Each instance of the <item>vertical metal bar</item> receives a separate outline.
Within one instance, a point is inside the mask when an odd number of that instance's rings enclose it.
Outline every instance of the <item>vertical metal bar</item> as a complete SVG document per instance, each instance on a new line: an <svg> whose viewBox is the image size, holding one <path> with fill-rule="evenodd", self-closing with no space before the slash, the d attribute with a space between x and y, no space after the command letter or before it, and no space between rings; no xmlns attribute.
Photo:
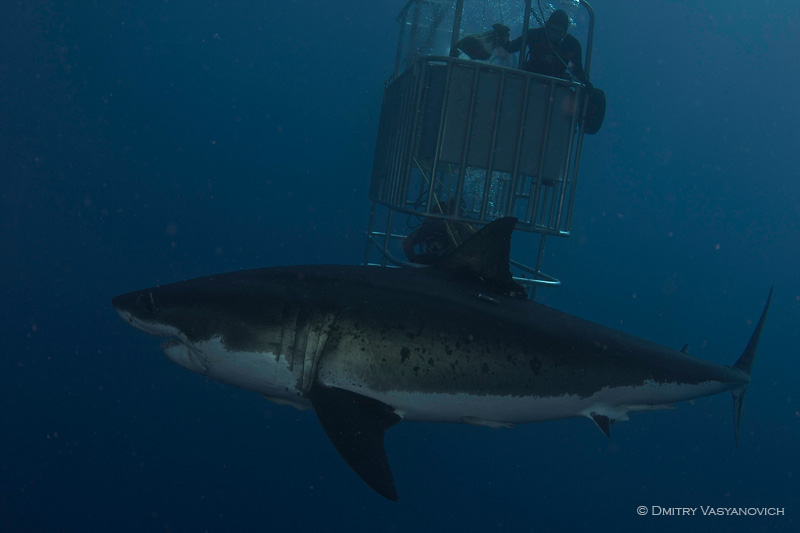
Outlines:
<svg viewBox="0 0 800 533"><path fill-rule="evenodd" d="M426 213L430 214L430 210L437 176L439 157L440 157L447 114L453 66L453 60L449 59L446 62L446 73L442 109L440 115L440 121L436 147L429 177L429 186Z"/></svg>
<svg viewBox="0 0 800 533"><path fill-rule="evenodd" d="M531 13L531 6L532 0L526 0L523 18L523 24L521 44L519 55L518 68L523 69L525 62L528 32Z"/></svg>
<svg viewBox="0 0 800 533"><path fill-rule="evenodd" d="M412 124L413 98L416 88L418 67L416 64L413 70L407 70L403 77L403 83L400 87L401 91L397 106L400 117L398 128L398 135L396 184L393 190L394 194L392 205L402 206L407 199L407 191L410 171L411 147L413 133Z"/></svg>
<svg viewBox="0 0 800 533"><path fill-rule="evenodd" d="M541 271L541 267L543 262L543 258L545 246L545 243L547 235L542 232L540 239L539 251L538 253L536 266L534 275L538 278ZM534 283L532 287L531 294L531 299L535 300L538 284Z"/></svg>
<svg viewBox="0 0 800 533"><path fill-rule="evenodd" d="M398 193L399 195L397 205L402 205L407 201L410 178L410 173L412 166L412 149L414 141L414 125L416 110L416 98L420 63L418 62L410 73L412 77L404 88L403 111L403 142L401 156L401 182Z"/></svg>
<svg viewBox="0 0 800 533"><path fill-rule="evenodd" d="M421 1L417 0L414 6L414 10L412 20L412 29L409 41L408 53L406 56L406 68L408 68L409 58L411 59L411 63L414 64L418 56L417 43L419 28L420 7ZM413 56L411 55L413 50Z"/></svg>
<svg viewBox="0 0 800 533"><path fill-rule="evenodd" d="M387 165L387 169L381 194L381 200L391 205L395 192L396 184L398 177L398 170L400 134L398 131L398 119L397 102L399 97L398 93L406 77L401 76L384 91L384 102L383 107L387 110L387 114L381 118L387 120L389 124L383 126L391 129L391 142L386 148L388 152L386 156ZM386 98L391 98L388 102Z"/></svg>
<svg viewBox="0 0 800 533"><path fill-rule="evenodd" d="M525 118L527 113L528 99L528 95L530 88L530 75L524 75L525 84L523 90L522 101L522 109L520 113L520 119L517 131L514 161L511 182L511 189L512 191L517 189L519 177L519 160L522 148L523 134L525 126Z"/></svg>
<svg viewBox="0 0 800 533"><path fill-rule="evenodd" d="M589 17L589 26L587 34L586 54L584 64L584 70L588 78L589 77L591 64L593 41L593 35L595 18L592 6L585 0L580 0L580 4L587 10Z"/></svg>
<svg viewBox="0 0 800 533"><path fill-rule="evenodd" d="M402 206L406 207L409 201L408 194L410 183L411 171L414 165L414 160L418 154L420 137L419 133L419 124L423 117L423 112L425 95L428 94L429 72L430 72L428 59L419 62L414 71L414 80L413 91L409 91L413 94L411 111L413 115L410 122L410 143L409 152L407 156L404 174L406 181L404 201Z"/></svg>
<svg viewBox="0 0 800 533"><path fill-rule="evenodd" d="M572 178L570 186L568 207L567 210L567 220L565 226L565 231L560 233L569 235L571 228L571 223L573 214L575 198L577 188L584 133L582 126L579 130L577 145L575 150L574 163L572 170ZM587 35L586 50L584 64L584 68L587 78L590 76L593 46L593 38L595 19L594 11L591 5L585 0L580 0L580 4L586 9L589 17L589 25ZM586 104L583 107L582 114L585 113ZM584 104L588 103L588 99Z"/></svg>
<svg viewBox="0 0 800 533"><path fill-rule="evenodd" d="M450 57L457 58L459 54L456 45L459 39L463 7L463 0L457 0L455 11L453 29L451 39L451 43L449 55Z"/></svg>
<svg viewBox="0 0 800 533"><path fill-rule="evenodd" d="M409 0L403 8L398 16L398 21L400 24L400 31L399 31L395 65L392 78L396 78L399 74L400 66L402 60L403 42L407 21L408 11L411 4L414 0Z"/></svg>
<svg viewBox="0 0 800 533"><path fill-rule="evenodd" d="M502 108L502 103L506 74L506 70L500 69L500 80L493 113L494 119L492 126L492 131L490 145L489 157L484 184L484 188L480 214L480 220L486 219L486 212L488 205L488 201L493 173L493 167L497 136L498 125ZM506 211L503 216L510 216L513 214Z"/></svg>
<svg viewBox="0 0 800 533"><path fill-rule="evenodd" d="M510 188L511 199L505 212L505 216L516 216L516 209L518 202L519 198L528 198L529 202L531 197L529 193L525 194L519 191L524 191L524 181Z"/></svg>
<svg viewBox="0 0 800 533"><path fill-rule="evenodd" d="M460 216L459 208L464 184L466 177L466 172L471 141L471 134L474 121L475 110L475 106L477 98L477 90L480 78L481 67L471 67L473 78L471 85L471 89L465 135L462 146L462 154L460 162L459 177L456 186L456 191L455 198L451 198L451 201L455 201L456 216Z"/></svg>
<svg viewBox="0 0 800 533"><path fill-rule="evenodd" d="M523 189L522 184L517 183L512 172L511 186L512 196L509 213L516 213L517 199L519 191ZM524 124L524 117L526 112L525 101L526 97L525 96L526 92L523 92L523 111L519 114L521 122ZM523 91L527 91L528 85L527 79ZM522 74L524 80L528 76ZM521 138L517 140L521 143ZM515 160L514 165L518 164ZM513 170L516 166L511 169Z"/></svg>
<svg viewBox="0 0 800 533"><path fill-rule="evenodd" d="M387 219L386 230L385 230L383 250L381 264L382 268L387 266L387 257L389 244L392 231L393 220L394 210L390 207Z"/></svg>
<svg viewBox="0 0 800 533"><path fill-rule="evenodd" d="M567 184L571 186L570 175L572 168L574 142L576 127L585 107L580 105L581 100L583 100L582 87L578 87L575 95L572 113L572 118L570 122L569 137L567 154L563 163L564 173L563 177L564 181L559 196L559 201L556 224L556 229L560 232L563 215L564 204L567 193Z"/></svg>
<svg viewBox="0 0 800 533"><path fill-rule="evenodd" d="M371 207L370 211L368 229L366 237L365 252L363 264L365 267L369 261L369 254L372 243L371 236L372 238L374 220L376 209L376 202L373 201Z"/></svg>
<svg viewBox="0 0 800 533"><path fill-rule="evenodd" d="M554 219L554 217L557 222L558 218L558 214L556 211L556 200L558 196L556 182L553 183L552 190L552 195L550 199L550 207L549 214L547 220L547 225L548 229L557 229Z"/></svg>
<svg viewBox="0 0 800 533"><path fill-rule="evenodd" d="M390 171L388 174L388 181L386 189L385 198L386 202L390 205L395 202L396 191L399 177L401 157L401 149L402 135L400 122L401 116L398 104L402 97L402 87L405 81L405 76L401 76L393 88L391 105L391 116L392 142L389 155L390 165Z"/></svg>
<svg viewBox="0 0 800 533"><path fill-rule="evenodd" d="M536 185L534 198L534 202L529 202L528 209L526 215L526 221L533 221L534 214L533 212L534 206L538 211L538 203L540 195L540 191L543 186L543 179L544 165L546 159L550 125L552 113L555 82L550 82L549 87L547 103L547 107L542 142L540 146L540 158L538 172L536 179ZM531 184L533 187L533 179ZM526 93L526 98L529 96Z"/></svg>
<svg viewBox="0 0 800 533"><path fill-rule="evenodd" d="M578 140L575 156L575 161L573 169L573 175L570 193L567 216L566 229L567 235L569 232L571 227L571 223L573 212L576 192L578 181L578 176L580 164L580 160L584 135L582 127L579 131Z"/></svg>
<svg viewBox="0 0 800 533"><path fill-rule="evenodd" d="M392 115L395 119L391 125L394 129L394 142L391 147L391 180L386 200L390 205L400 207L406 202L410 168L412 138L414 133L413 128L415 98L418 81L418 67L416 64L413 70L407 70L389 87L394 87L396 96L392 102L393 108Z"/></svg>

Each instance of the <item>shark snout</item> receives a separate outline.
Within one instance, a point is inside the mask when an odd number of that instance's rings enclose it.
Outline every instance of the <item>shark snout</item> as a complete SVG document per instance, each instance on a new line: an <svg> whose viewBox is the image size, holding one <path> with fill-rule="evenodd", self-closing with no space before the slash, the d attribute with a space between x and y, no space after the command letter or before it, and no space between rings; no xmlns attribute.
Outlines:
<svg viewBox="0 0 800 533"><path fill-rule="evenodd" d="M121 295L113 298L111 303L114 308L125 319L125 315L122 313L144 320L155 315L157 311L157 309L153 292L148 289L143 291L138 291Z"/></svg>
<svg viewBox="0 0 800 533"><path fill-rule="evenodd" d="M181 333L178 328L165 322L162 316L160 318L152 290L145 290L125 294L112 298L112 305L122 320L134 327L150 335L162 337L181 337Z"/></svg>

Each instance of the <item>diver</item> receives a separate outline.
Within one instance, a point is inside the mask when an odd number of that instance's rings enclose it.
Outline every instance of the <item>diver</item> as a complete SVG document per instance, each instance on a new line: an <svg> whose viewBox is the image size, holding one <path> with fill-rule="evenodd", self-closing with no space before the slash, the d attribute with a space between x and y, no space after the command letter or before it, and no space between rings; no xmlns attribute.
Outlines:
<svg viewBox="0 0 800 533"><path fill-rule="evenodd" d="M490 60L494 50L509 42L510 28L502 23L495 23L492 30L483 33L467 35L456 43L456 48L465 54L471 59L476 60Z"/></svg>
<svg viewBox="0 0 800 533"><path fill-rule="evenodd" d="M435 263L440 257L456 249L476 231L472 226L464 222L450 220L439 218L428 217L424 219L420 226L403 240L402 245L405 254L410 262L428 265ZM440 202L440 212L450 215L455 215L458 210L449 202ZM420 252L416 252L419 246Z"/></svg>
<svg viewBox="0 0 800 533"><path fill-rule="evenodd" d="M543 27L528 29L526 43L528 48L523 65L523 69L528 71L559 78L569 79L573 77L585 85L587 90L591 92L593 87L582 66L582 50L580 42L573 36L568 33L571 22L568 14L562 10L556 10L550 16ZM521 36L495 49L498 55L504 58L510 53L519 52L522 46L522 36Z"/></svg>

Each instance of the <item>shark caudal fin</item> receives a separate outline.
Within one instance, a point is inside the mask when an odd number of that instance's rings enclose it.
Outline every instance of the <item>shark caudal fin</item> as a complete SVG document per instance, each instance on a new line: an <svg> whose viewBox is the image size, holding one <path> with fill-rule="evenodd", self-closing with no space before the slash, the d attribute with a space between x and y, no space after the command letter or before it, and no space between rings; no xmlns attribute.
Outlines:
<svg viewBox="0 0 800 533"><path fill-rule="evenodd" d="M742 371L750 376L758 345L772 298L773 288L771 288L764 310L747 346L741 356L732 367ZM738 448L739 442L739 430L742 413L744 396L748 385L743 386L732 390L734 405L734 426L736 443Z"/></svg>

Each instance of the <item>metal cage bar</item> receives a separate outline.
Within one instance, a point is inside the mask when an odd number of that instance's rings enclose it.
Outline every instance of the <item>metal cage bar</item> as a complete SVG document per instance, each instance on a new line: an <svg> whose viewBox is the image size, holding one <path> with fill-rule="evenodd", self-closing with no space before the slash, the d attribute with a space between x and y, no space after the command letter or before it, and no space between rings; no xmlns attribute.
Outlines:
<svg viewBox="0 0 800 533"><path fill-rule="evenodd" d="M419 55L431 52L418 47L419 29L431 19L421 20L421 6L446 5L436 0L408 0L398 19L401 26L393 76L385 89L369 195L372 202L363 263L409 265L393 255L389 248L406 235L395 227L399 213L458 221L481 225L505 216L518 216L517 230L540 236L535 268L511 260L513 266L525 273L516 280L532 288L531 297L539 285L557 285L561 282L541 271L547 235L568 236L571 230L583 141L583 128L578 127L584 117L586 96L580 83L454 57ZM594 24L594 9L584 0L579 0L589 16L584 69L590 72ZM455 2L450 39L450 56L460 35L462 0L449 0ZM437 212L436 203L447 200L460 206L453 214ZM523 40L529 25L532 0L524 0ZM440 17L426 30L430 35L443 21ZM379 263L369 262L373 249L381 254ZM524 42L519 61L524 61ZM467 201L470 209L460 208Z"/></svg>
<svg viewBox="0 0 800 533"><path fill-rule="evenodd" d="M518 230L564 236L569 235L577 172L576 158L582 145L582 130L576 127L579 118L582 85L571 81L460 59L435 56L421 59L416 68L407 71L391 83L387 89L382 112L370 191L370 199L398 211L426 215L436 214L435 205L439 200L454 200L459 206L466 195L473 208L468 218L477 223L485 224L504 216L518 216ZM412 189L424 194L425 201L416 206L410 197ZM484 172L482 188L470 174L470 170ZM526 200L525 213L518 213L517 203ZM466 179L471 179L472 190L465 190ZM446 175L454 182L449 186L444 183ZM487 94L491 100L487 103L480 99ZM489 209L492 194L495 205Z"/></svg>

